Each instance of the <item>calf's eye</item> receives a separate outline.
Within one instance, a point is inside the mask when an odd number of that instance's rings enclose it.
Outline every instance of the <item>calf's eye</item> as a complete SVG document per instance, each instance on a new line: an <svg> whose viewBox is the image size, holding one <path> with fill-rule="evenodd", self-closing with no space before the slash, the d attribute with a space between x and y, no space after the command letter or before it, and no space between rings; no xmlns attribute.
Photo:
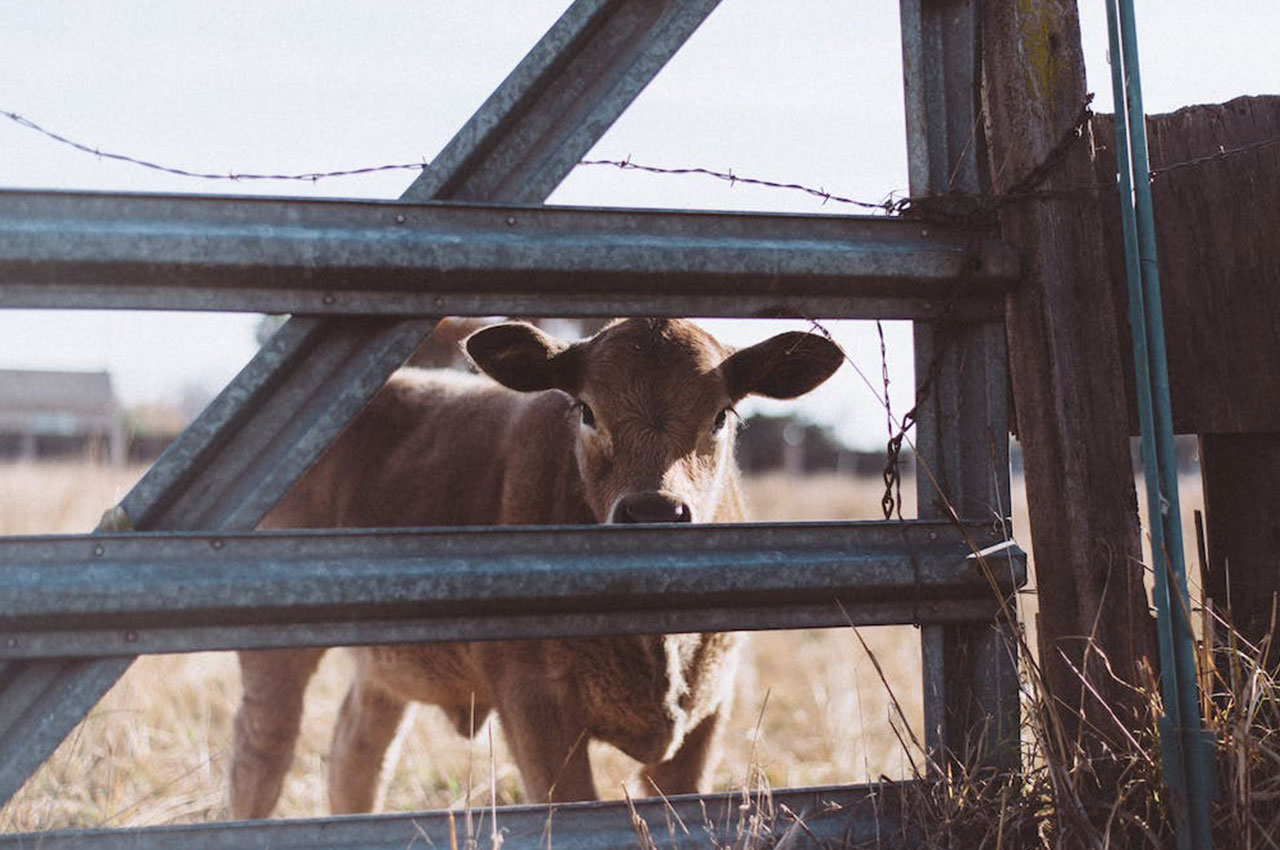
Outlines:
<svg viewBox="0 0 1280 850"><path fill-rule="evenodd" d="M578 400L574 406L578 408L581 417L581 421L583 425L594 429L596 425L595 415L590 406L582 400Z"/></svg>
<svg viewBox="0 0 1280 850"><path fill-rule="evenodd" d="M725 409L719 412L716 417L713 424L712 431L713 434L717 434L721 432L726 424L729 411Z"/></svg>

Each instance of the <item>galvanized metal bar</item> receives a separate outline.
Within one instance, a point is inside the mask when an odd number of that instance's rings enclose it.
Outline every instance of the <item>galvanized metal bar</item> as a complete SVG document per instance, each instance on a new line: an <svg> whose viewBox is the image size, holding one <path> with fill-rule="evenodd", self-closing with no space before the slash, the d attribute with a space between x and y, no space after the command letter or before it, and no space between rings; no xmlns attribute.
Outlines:
<svg viewBox="0 0 1280 850"><path fill-rule="evenodd" d="M412 352L412 338L425 336L432 322L420 319L384 320L384 328L365 327L367 348L351 348L347 319L331 319L316 328L295 317L285 325L272 368L248 368L226 389L219 404L202 415L182 444L157 464L150 481L151 495L130 497L133 511L150 513L149 499L171 502L179 489L193 494L197 517L168 516L169 527L193 527L202 508L224 501L215 491L232 486L250 508L238 512L224 503L220 515L247 528L257 523L271 495L295 482L359 407L357 394L376 390L374 374L385 366L384 379L397 352L401 361ZM639 42L653 41L649 52L608 54L592 48L595 23L586 23L582 38L564 39L564 28L554 28L513 72L523 91L545 93L541 98L491 99L484 115L473 118L450 145L451 154L435 164L432 178L451 188L410 188L413 198L483 198L493 201L542 201L575 163L586 135L594 142L626 105L627 94L634 96L661 67L648 59L665 49L672 53L689 33L660 25L672 19L667 15L637 22L630 35ZM46 716L52 719L45 736L25 737L0 725L0 802L8 798L36 765L96 702L95 690L115 662L100 662L78 677L63 661L34 661L29 675L45 675L59 684L23 700L13 696L14 716ZM208 464L219 458L254 455L237 447L258 443L263 421L251 411L269 408L268 420L309 394L296 392L299 386L311 386L311 395L352 393L339 415L327 415L322 405L309 406L307 451L277 452L278 465L247 465L242 470L249 477L229 480ZM552 97L545 94L566 87L580 94L583 85L607 78L615 80L612 98ZM619 4L578 0L562 20L596 20ZM505 157L492 172L491 153L503 149L506 138L535 139L522 157ZM703 0L682 0L664 5L678 15L708 14L711 6ZM314 372L332 374L318 386L311 378ZM333 369L334 360L346 360L353 368ZM294 353L305 349L310 353L301 361ZM214 427L219 421L228 423L226 430ZM577 61L590 54L595 62Z"/></svg>
<svg viewBox="0 0 1280 850"><path fill-rule="evenodd" d="M13 644L0 649L0 656L15 660L77 658L85 652L126 655L236 650L498 640L514 640L643 634L806 629L920 624L925 629L960 623L991 622L999 613L998 602L991 597L838 601L834 595L824 603L771 603L752 606L681 608L610 611L594 613L490 614L471 617L438 616L430 618L403 617L353 621L335 616L322 622L275 625L268 621L246 624L94 629L85 628L72 631L4 631Z"/></svg>
<svg viewBox="0 0 1280 850"><path fill-rule="evenodd" d="M950 315L937 322L916 324L916 372L924 397L917 400L917 501L921 518L954 517L989 521L1002 534L1008 534L1009 496L1007 369L1003 327ZM911 196L920 197L955 192L980 194L986 184L979 163L986 160L979 107L980 31L977 0L901 0ZM922 659L926 673L942 679L924 682L926 744L936 766L957 758L968 767L983 763L1009 768L1017 767L1019 714L1016 660L1011 651L1012 637L1003 613L988 624L927 625L922 636ZM998 557L985 562L996 573L1008 568Z"/></svg>
<svg viewBox="0 0 1280 850"><path fill-rule="evenodd" d="M210 535L102 535L0 539L0 658L285 646L537 637L565 634L655 633L723 629L796 627L792 612L807 625L843 625L883 619L882 605L908 623L929 615L973 621L992 618L998 599L972 547L1001 543L987 523L958 528L948 522L874 523L629 528L591 527L337 531ZM999 582L1010 593L1025 574L1020 551L1001 552L1016 564Z"/></svg>
<svg viewBox="0 0 1280 850"><path fill-rule="evenodd" d="M819 317L918 317L951 313L995 319L1017 272L1016 257L1003 244L957 228L884 218L373 202L0 191L0 306L250 310L326 314L689 315Z"/></svg>
<svg viewBox="0 0 1280 850"><path fill-rule="evenodd" d="M716 0L578 0L568 9L403 196L405 200L500 200L534 203L543 202L720 2Z"/></svg>
<svg viewBox="0 0 1280 850"><path fill-rule="evenodd" d="M931 377L931 384L917 403L917 499L920 517L929 519L954 515L967 520L984 519L1008 533L1004 524L1012 512L1009 498L1008 401L1005 336L1001 324L949 322L943 323L916 323L914 330L916 353L915 367L919 382Z"/></svg>
<svg viewBox="0 0 1280 850"><path fill-rule="evenodd" d="M920 630L922 681L922 717L926 754L929 760L926 771L932 775L945 775L946 737L950 723L947 708L949 701L948 689L952 683L947 674L947 655L946 650L950 637L943 622L922 622Z"/></svg>
<svg viewBox="0 0 1280 850"><path fill-rule="evenodd" d="M517 806L472 810L475 835L469 836L460 812L435 811L385 816L354 816L305 820L238 822L219 826L187 825L125 830L88 830L0 835L0 850L38 847L42 850L143 850L197 846L205 850L260 850L267 847L295 850L396 850L419 846L436 847L462 846L470 836L478 846L488 846L496 827L504 850L612 850L649 844L638 837L643 827L656 847L737 847L747 838L759 839L759 846L820 850L836 847L874 847L892 850L913 846L919 826L909 814L914 788L910 782L878 785L809 788L770 792L768 797L752 795L745 806L742 792L626 801Z"/></svg>
<svg viewBox="0 0 1280 850"><path fill-rule="evenodd" d="M903 51L905 108L907 127L910 192L913 197L945 194L950 191L976 192L982 184L979 163L984 161L984 144L980 116L975 107L975 87L980 58L980 30L977 14L978 0L900 0Z"/></svg>

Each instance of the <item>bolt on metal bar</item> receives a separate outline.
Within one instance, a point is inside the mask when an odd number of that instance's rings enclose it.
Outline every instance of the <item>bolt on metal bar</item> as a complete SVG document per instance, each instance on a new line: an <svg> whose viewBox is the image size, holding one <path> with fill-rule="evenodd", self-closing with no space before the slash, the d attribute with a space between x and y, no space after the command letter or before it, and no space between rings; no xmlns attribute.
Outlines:
<svg viewBox="0 0 1280 850"><path fill-rule="evenodd" d="M616 314L897 318L949 312L999 318L1002 300L1017 274L1017 258L1007 246L969 230L884 218L437 204L0 191L0 306L292 311L313 314Z"/></svg>
<svg viewBox="0 0 1280 850"><path fill-rule="evenodd" d="M938 521L692 526L500 528L282 532L218 535L140 534L0 539L0 657L155 652L275 646L281 640L310 645L679 631L705 631L714 620L724 629L789 627L794 610L808 623L821 614L825 625L857 624L864 613L887 604L907 622L931 616L989 621L1000 603L990 579L997 572L998 593L1011 593L1025 578L1024 556L1010 544L999 555L1003 568L987 573L996 557L986 552L984 565L971 546L1003 545L989 524Z"/></svg>
<svg viewBox="0 0 1280 850"><path fill-rule="evenodd" d="M477 198L498 201L542 201L581 157L586 131L592 144L663 65L652 58L672 55L714 5L706 0L668 0L659 18L638 17L630 10L652 5L643 0L621 3L610 0L577 0L508 78L519 82L506 88L549 93L561 87L582 87L582 81L616 79L609 97L537 97L491 98L482 116L476 116L463 127L431 174L450 183L449 192L413 187L405 194L420 199L431 197ZM204 450L211 443L222 443L231 455L235 445L255 437L264 425L252 411L271 398L286 406L299 386L311 386L310 393L344 394L344 383L353 380L349 369L315 386L312 370L331 371L330 347L354 362L392 359L387 341L397 339L404 360L411 353L413 336L424 337L433 324L423 319L386 320L385 330L370 335L366 353L349 351L344 318L327 318L321 328L286 331L289 351L277 351L275 367L242 372L223 393L224 404L199 417L198 424L225 418L226 428L195 427L178 441L186 445L153 468L152 485L163 482L147 497L166 502L184 492L196 493L231 484L204 463L218 454ZM79 660L16 662L12 665L59 684L37 693L0 688L0 802L6 800L125 669L118 659L92 659L83 668ZM233 482L241 496L266 511L256 491L269 492L296 480L340 431L344 422L330 416L331 431L311 428L306 443L295 447L281 466L249 465L244 471L253 479ZM644 50L623 52L591 51L591 33L613 18L633 22L627 38ZM504 149L504 139L527 138L524 156L503 158L499 173L491 170L490 152ZM49 717L41 735L22 735L18 718ZM688 28L657 26L675 15L692 25ZM583 38L565 39L565 32L584 20ZM259 520L242 513L236 521L249 528ZM547 187L542 193L518 194L521 186ZM172 516L172 527L191 527L181 516ZM310 415L324 417L324 406L312 404ZM291 351L305 348L311 352L300 361ZM152 509L134 502L134 508L146 514ZM294 317L285 327L304 321ZM495 174L499 187L489 187ZM201 497L205 505L218 499Z"/></svg>
<svg viewBox="0 0 1280 850"><path fill-rule="evenodd" d="M1151 192L1134 9L1130 0L1107 0L1107 18L1113 82L1118 173L1141 440L1151 542L1164 715L1159 722L1164 779L1172 794L1176 843L1180 849L1208 850L1212 846L1209 803L1214 791L1213 742L1203 728L1182 540L1177 471Z"/></svg>

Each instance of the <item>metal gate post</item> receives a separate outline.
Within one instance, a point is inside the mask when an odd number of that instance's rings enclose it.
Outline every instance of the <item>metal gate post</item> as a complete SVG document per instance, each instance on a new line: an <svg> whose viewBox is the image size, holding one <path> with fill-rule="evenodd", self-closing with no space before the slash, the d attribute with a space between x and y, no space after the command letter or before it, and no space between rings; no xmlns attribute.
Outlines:
<svg viewBox="0 0 1280 850"><path fill-rule="evenodd" d="M131 525L140 530L222 530L253 528L282 494L303 474L434 325L435 319L323 319L294 317L203 413L121 503ZM438 161L404 193L405 200L470 199L537 202L545 199L718 4L719 0L576 0L443 151ZM121 675L130 662L119 658L12 662L0 668L0 804L9 799Z"/></svg>
<svg viewBox="0 0 1280 850"><path fill-rule="evenodd" d="M1002 524L1009 513L1007 365L1003 325L942 320L915 324L915 362L918 387L932 375L931 384L917 414L917 497L919 518L987 519ZM985 156L979 99L980 43L979 0L901 0L910 190L911 197L938 196L948 192L981 193L986 185L979 165ZM1018 767L1019 706L1017 672L1010 623L924 625L921 638L924 674L925 741L936 767L953 758L970 767L981 765L1010 769ZM963 285L954 298L964 298Z"/></svg>

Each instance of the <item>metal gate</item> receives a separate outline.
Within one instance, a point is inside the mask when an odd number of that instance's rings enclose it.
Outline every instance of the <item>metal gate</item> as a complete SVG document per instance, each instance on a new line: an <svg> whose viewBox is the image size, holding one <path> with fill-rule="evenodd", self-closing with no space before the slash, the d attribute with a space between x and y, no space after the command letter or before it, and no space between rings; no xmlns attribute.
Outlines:
<svg viewBox="0 0 1280 850"><path fill-rule="evenodd" d="M1003 295L1016 280L1015 256L988 233L917 220L547 208L539 205L705 18L719 0L577 0L396 203L0 191L0 307L231 310L290 313L292 317L126 496L115 513L125 533L0 539L0 800L8 799L140 653L526 636L914 623L922 627L927 745L937 756L1017 763L1018 687L1000 603L1024 578L1024 557L1006 536L1009 507ZM918 414L919 521L681 528L256 533L252 530L443 315L518 315L886 318L915 319L917 375L929 375L931 389ZM901 0L912 196L982 190L977 112L977 0ZM151 847L182 841L206 847L407 847L425 835L447 841L446 813L0 837L0 847ZM776 791L774 800L807 817L798 844L890 837L901 823L901 785ZM572 848L627 846L636 837L625 803L556 805L553 843ZM501 809L506 845L531 848L545 843L546 807ZM672 801L690 821L717 799ZM637 802L636 814L662 823L665 803ZM513 557L554 569L504 571Z"/></svg>

